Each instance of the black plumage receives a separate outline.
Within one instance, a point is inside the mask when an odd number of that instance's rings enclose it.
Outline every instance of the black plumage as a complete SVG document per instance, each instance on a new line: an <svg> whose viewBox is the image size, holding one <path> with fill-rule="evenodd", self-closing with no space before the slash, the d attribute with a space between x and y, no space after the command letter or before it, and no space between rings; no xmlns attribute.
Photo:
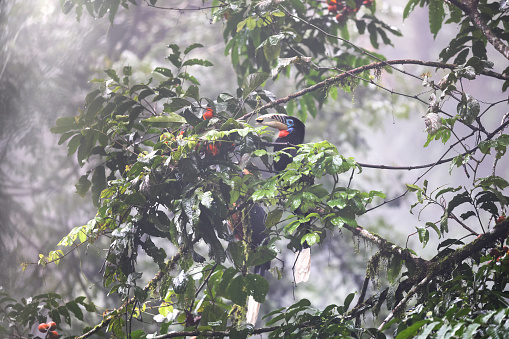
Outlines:
<svg viewBox="0 0 509 339"><path fill-rule="evenodd" d="M274 146L274 151L277 152L282 150L292 145L298 145L303 143L305 135L305 125L297 118L282 114L268 114L258 117L256 120L257 123L278 129L279 131L278 138L274 141L279 144ZM297 149L293 148L284 152L291 154L281 154L278 160L273 162L274 170L278 172L283 170L292 162L292 158L297 154Z"/></svg>
<svg viewBox="0 0 509 339"><path fill-rule="evenodd" d="M305 135L305 125L297 118L282 114L268 114L257 117L256 122L263 125L278 129L279 131L278 137L275 142L277 143L274 147L274 151L277 152L293 145L298 145L303 143ZM295 282L308 281L310 272L310 249L308 243L304 242L301 250L296 253L294 269ZM275 160L273 164L275 171L279 172L285 169L293 160L297 153L296 148L290 148L284 152L290 154L281 154L278 160ZM300 214L300 208L295 211ZM309 181L312 183L313 179Z"/></svg>

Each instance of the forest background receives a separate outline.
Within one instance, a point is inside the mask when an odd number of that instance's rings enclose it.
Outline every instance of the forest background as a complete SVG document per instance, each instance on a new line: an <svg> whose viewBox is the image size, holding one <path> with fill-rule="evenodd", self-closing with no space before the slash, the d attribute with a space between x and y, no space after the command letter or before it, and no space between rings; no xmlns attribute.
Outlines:
<svg viewBox="0 0 509 339"><path fill-rule="evenodd" d="M80 152L59 134L91 128L85 125L66 129L64 117L86 114L95 98L116 93L140 97L134 85L177 79L182 90L150 104L156 115L183 114L175 105L168 111L165 107L181 97L190 102L190 112L200 119L204 102L231 114L224 92L244 103L237 118L279 98L284 98L354 68L381 62L380 67L341 80L314 92L294 97L279 105L306 122L306 143L329 142L332 146L323 153L349 164L350 156L361 166L342 169L319 182L334 195L336 185L370 193L368 198L343 203L364 204L364 211L341 211L340 204L319 196L338 220L316 215L324 228L316 228L311 281L294 287L291 271L295 238L287 225L306 218L289 205L274 209L279 204L269 195L257 194L267 211L284 210L285 214L271 213L279 237L276 267L284 268L281 280L276 272L267 278L270 288L262 306L262 316L283 306L296 311L286 320L295 327L281 328L290 332L315 331L306 326L311 320L301 312L338 320L340 327L323 329L362 336L395 335L480 335L504 329L507 314L505 286L508 268L503 265L505 237L495 231L507 207L507 136L502 134L507 121L507 9L506 2L470 1L503 44L499 50L457 2L409 1L344 2L351 14L338 18L327 2L313 1L138 2L95 0L93 10L76 1L12 1L0 1L1 52L0 77L0 229L3 329L13 336L43 335L34 327L48 317L58 322L60 332L68 336L107 330L118 336L178 331L187 307L195 317L204 312L175 302L173 312L156 310L138 321L119 316L116 322L103 316L134 296L134 287L123 292L119 286L145 286L162 269L158 259L141 251L135 262L142 276L120 278L116 291L103 273L115 236L86 233L86 241L71 239L68 232L91 222L107 196L98 191L100 175L92 176L105 159L90 149ZM450 257L463 251L468 253L448 266L450 277L443 272L421 276L421 281L409 283L411 261ZM210 267L195 261L203 271L194 288L208 283L206 272L217 263L232 267L230 259L221 260L211 241L195 245ZM254 330L238 320L214 326L201 323L197 331ZM178 54L173 46L180 46L180 54L190 45L188 60L199 60L168 74L175 63L165 57ZM362 295L374 297L365 309L353 314L337 308L329 315L328 305L351 302L350 312L364 303ZM155 241L170 259L184 243L174 240L172 247ZM197 269L188 263L168 274L167 279L178 279L179 273ZM414 253L402 255L386 250L387 241ZM488 295L472 301L467 296L484 285ZM146 300L140 294L129 312L135 316ZM263 71L267 73L252 89L246 79ZM264 186L265 175L250 185L250 194ZM232 49L244 40L258 44L253 49ZM458 295L448 285L460 281L464 290ZM417 290L404 287L404 297L393 296L405 282ZM408 60L394 65L389 67L380 60ZM307 34L316 38L317 49L305 38ZM174 121L166 121L163 129L175 129ZM228 240L217 233L227 253ZM191 85L199 89L199 97L188 91ZM358 233L357 224L365 227L369 234ZM62 238L68 241L67 247L56 247ZM450 320L437 320L449 310ZM206 128L200 137L211 140ZM233 264L241 276L242 265ZM398 305L409 312L396 312ZM295 51L301 52L301 59L295 59ZM263 328L269 318L257 323ZM259 133L246 130L243 136ZM252 155L262 159L263 151ZM451 298L433 299L440 294ZM380 268L373 258L381 258ZM280 75L268 77L271 71Z"/></svg>

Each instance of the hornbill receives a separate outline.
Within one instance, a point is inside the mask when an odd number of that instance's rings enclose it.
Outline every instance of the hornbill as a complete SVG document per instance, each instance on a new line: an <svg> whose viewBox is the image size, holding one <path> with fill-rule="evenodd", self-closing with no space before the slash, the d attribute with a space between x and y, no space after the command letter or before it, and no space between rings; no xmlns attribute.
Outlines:
<svg viewBox="0 0 509 339"><path fill-rule="evenodd" d="M291 145L298 145L303 143L305 134L305 126L299 119L282 114L267 114L257 118L256 123L268 126L280 130L275 143L281 143L273 147L275 152L281 151ZM239 220L238 214L233 215L231 225L235 235L239 240L246 236L238 231L243 231L245 222L250 226L252 246L257 246L267 242L265 230L265 222L266 214L262 207L256 203L243 209L250 211L247 213L243 212ZM308 281L310 272L310 247L304 242L302 250L296 253L295 270L295 282ZM293 148L280 155L278 160L273 163L275 171L279 172L284 170L293 161L292 157L296 156L297 150ZM255 325L260 307L260 304L250 296L248 300L246 319L247 322ZM261 276L270 266L270 261L255 268L255 273L260 272Z"/></svg>
<svg viewBox="0 0 509 339"><path fill-rule="evenodd" d="M261 116L256 119L256 123L274 128L279 130L278 138L274 141L279 144L274 146L274 152L280 151L292 145L298 145L303 143L305 135L305 125L299 119L283 114L267 114ZM310 249L308 244L305 241L301 251L296 251L295 268L294 272L295 278L295 283L309 280L311 262ZM294 148L286 151L289 155L284 153L280 155L279 160L273 162L274 169L279 172L285 169L293 160L293 158L298 151Z"/></svg>

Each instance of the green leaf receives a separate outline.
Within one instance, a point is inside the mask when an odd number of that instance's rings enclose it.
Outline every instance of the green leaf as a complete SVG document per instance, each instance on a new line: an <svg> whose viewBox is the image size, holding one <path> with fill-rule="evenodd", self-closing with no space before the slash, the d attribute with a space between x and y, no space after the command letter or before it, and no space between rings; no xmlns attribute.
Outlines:
<svg viewBox="0 0 509 339"><path fill-rule="evenodd" d="M378 39L378 32L374 22L373 20L367 27L368 29L370 41L372 45L375 49L377 49L379 48Z"/></svg>
<svg viewBox="0 0 509 339"><path fill-rule="evenodd" d="M282 209L276 208L278 209L273 210L268 213L267 218L265 222L266 228L269 228L275 225L280 221L284 211Z"/></svg>
<svg viewBox="0 0 509 339"><path fill-rule="evenodd" d="M338 216L333 218L332 217L331 222L332 224L339 227L340 228L345 224L349 225L350 226L355 227L357 226L357 222L353 218L349 218L341 216Z"/></svg>
<svg viewBox="0 0 509 339"><path fill-rule="evenodd" d="M274 60L278 58L280 56L281 48L280 44L273 45L271 44L265 44L263 47L264 56L269 63Z"/></svg>
<svg viewBox="0 0 509 339"><path fill-rule="evenodd" d="M161 116L155 116L145 119L140 122L146 126L165 128L176 129L186 122L185 118L177 114L173 113L169 113Z"/></svg>
<svg viewBox="0 0 509 339"><path fill-rule="evenodd" d="M425 319L426 320L421 320L416 322L402 331L397 334L396 339L405 339L409 338L414 337L417 332L423 327L423 325L427 324L432 321L431 320Z"/></svg>
<svg viewBox="0 0 509 339"><path fill-rule="evenodd" d="M410 192L421 191L421 188L419 186L412 184L406 184L407 188Z"/></svg>
<svg viewBox="0 0 509 339"><path fill-rule="evenodd" d="M145 339L146 337L146 333L142 330L137 330L130 332L130 334L129 335L131 339ZM140 298L137 299L140 300ZM136 289L135 292L136 294Z"/></svg>
<svg viewBox="0 0 509 339"><path fill-rule="evenodd" d="M116 73L116 71L112 69L108 69L104 71L108 76L116 82L119 83L120 81L120 79Z"/></svg>
<svg viewBox="0 0 509 339"><path fill-rule="evenodd" d="M156 67L154 70L154 72L161 74L169 78L173 78L173 75L171 70L167 68L161 67Z"/></svg>
<svg viewBox="0 0 509 339"><path fill-rule="evenodd" d="M100 196L102 191L107 187L106 182L105 167L101 165L95 168L93 172L92 179L92 185L91 189L92 197L92 201L97 208L100 204L99 203Z"/></svg>
<svg viewBox="0 0 509 339"><path fill-rule="evenodd" d="M180 98L173 98L169 104L165 104L164 107L164 112L171 113L179 111L181 109L192 106L191 105L191 103L187 100Z"/></svg>
<svg viewBox="0 0 509 339"><path fill-rule="evenodd" d="M83 321L84 317L83 318L83 313L76 301L69 301L71 302L67 302L66 305L67 309L71 311L77 319Z"/></svg>
<svg viewBox="0 0 509 339"><path fill-rule="evenodd" d="M435 223L430 222L426 222L426 226L430 227L431 228L436 232L439 237L440 239L441 237L441 233L438 227Z"/></svg>
<svg viewBox="0 0 509 339"><path fill-rule="evenodd" d="M195 43L189 46L184 50L184 54L186 54L186 55L192 51L193 50L197 48L200 48L205 47L201 44L199 43Z"/></svg>
<svg viewBox="0 0 509 339"><path fill-rule="evenodd" d="M146 199L141 193L137 192L134 193L129 195L125 197L124 202L131 205L135 205L142 206L146 204Z"/></svg>
<svg viewBox="0 0 509 339"><path fill-rule="evenodd" d="M131 76L132 74L132 66L124 66L123 69L123 74L126 76ZM119 0L115 0L113 1L117 1Z"/></svg>
<svg viewBox="0 0 509 339"><path fill-rule="evenodd" d="M88 174L84 174L86 175L82 175L78 181L75 185L76 189L76 193L83 197L85 196L87 192L91 185L91 183L88 179Z"/></svg>
<svg viewBox="0 0 509 339"><path fill-rule="evenodd" d="M214 65L210 62L211 61L200 59L189 59L184 62L182 66L187 66L200 65L206 67L210 67Z"/></svg>
<svg viewBox="0 0 509 339"><path fill-rule="evenodd" d="M453 197L449 203L447 208L447 212L450 214L456 207L466 202L471 203L471 199L467 191L464 192L459 194Z"/></svg>
<svg viewBox="0 0 509 339"><path fill-rule="evenodd" d="M237 25L236 31L237 33L241 31L244 26L246 25L247 19L245 20L240 21Z"/></svg>
<svg viewBox="0 0 509 339"><path fill-rule="evenodd" d="M307 93L309 94L305 94L302 98L304 101L307 109L313 118L316 118L317 112L317 108L313 97L311 93Z"/></svg>
<svg viewBox="0 0 509 339"><path fill-rule="evenodd" d="M79 126L76 122L76 118L74 117L63 117L56 120L56 126L50 129L51 133L57 134L61 134L67 132L71 130L74 130L79 128Z"/></svg>
<svg viewBox="0 0 509 339"><path fill-rule="evenodd" d="M307 9L303 2L300 0L291 0L291 2L293 9L295 9L297 12L302 14L306 12Z"/></svg>
<svg viewBox="0 0 509 339"><path fill-rule="evenodd" d="M320 237L318 233L314 232L312 233L308 233L304 235L301 239L301 244L304 244L306 241L308 245L311 246L319 242L320 241Z"/></svg>
<svg viewBox="0 0 509 339"><path fill-rule="evenodd" d="M248 97L251 93L261 85L269 78L269 74L264 72L260 72L258 73L254 73L247 75L243 82L242 88L243 90L243 97L244 99Z"/></svg>
<svg viewBox="0 0 509 339"><path fill-rule="evenodd" d="M433 34L435 38L437 34L441 28L443 20L445 15L444 6L444 2L441 0L430 0L429 7L429 20L430 30L432 34Z"/></svg>
<svg viewBox="0 0 509 339"><path fill-rule="evenodd" d="M508 187L509 187L509 182L503 178L498 176L490 176L488 177L479 179L479 180L476 186L479 187L487 188L491 186L493 186L501 189L502 190Z"/></svg>
<svg viewBox="0 0 509 339"><path fill-rule="evenodd" d="M120 0L112 0L110 1L109 16L109 20L111 25L113 25L114 21L114 19L118 10L118 8L120 4Z"/></svg>
<svg viewBox="0 0 509 339"><path fill-rule="evenodd" d="M252 295L255 300L260 303L265 301L265 298L269 290L269 283L265 278L260 275L256 274L248 274L245 278L247 285L249 295Z"/></svg>
<svg viewBox="0 0 509 339"><path fill-rule="evenodd" d="M344 304L344 308L347 309L349 308L349 306L353 300L356 294L355 292L351 293L345 298Z"/></svg>
<svg viewBox="0 0 509 339"><path fill-rule="evenodd" d="M232 279L228 287L227 291L230 298L234 303L240 305L244 305L248 296L248 290L245 278L241 274Z"/></svg>
<svg viewBox="0 0 509 339"><path fill-rule="evenodd" d="M185 94L185 96L190 97L196 100L197 101L199 101L199 90L198 86L194 85L190 85Z"/></svg>

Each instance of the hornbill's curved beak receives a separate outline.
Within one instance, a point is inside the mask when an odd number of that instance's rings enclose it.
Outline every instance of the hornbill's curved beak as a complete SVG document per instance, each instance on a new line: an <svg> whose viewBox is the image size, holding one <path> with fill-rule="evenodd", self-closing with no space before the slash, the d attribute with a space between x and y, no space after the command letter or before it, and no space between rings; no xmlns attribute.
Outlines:
<svg viewBox="0 0 509 339"><path fill-rule="evenodd" d="M267 126L280 130L287 130L288 126L286 122L286 118L287 116L283 114L266 114L256 118L256 123L262 125Z"/></svg>

